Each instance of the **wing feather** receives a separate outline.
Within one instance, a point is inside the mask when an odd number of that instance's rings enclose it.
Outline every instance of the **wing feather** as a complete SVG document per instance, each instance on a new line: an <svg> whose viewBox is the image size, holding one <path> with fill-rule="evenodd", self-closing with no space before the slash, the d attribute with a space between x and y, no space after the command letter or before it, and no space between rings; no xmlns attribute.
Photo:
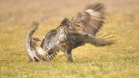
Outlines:
<svg viewBox="0 0 139 78"><path fill-rule="evenodd" d="M103 19L104 21L104 5L100 3L96 3L96 4L89 5L85 8L83 12L76 13L78 14L73 18L72 23L74 29L73 30L77 32L79 31L80 28L80 32L86 33L94 35L96 35L96 34L99 30L103 24L104 23Z"/></svg>

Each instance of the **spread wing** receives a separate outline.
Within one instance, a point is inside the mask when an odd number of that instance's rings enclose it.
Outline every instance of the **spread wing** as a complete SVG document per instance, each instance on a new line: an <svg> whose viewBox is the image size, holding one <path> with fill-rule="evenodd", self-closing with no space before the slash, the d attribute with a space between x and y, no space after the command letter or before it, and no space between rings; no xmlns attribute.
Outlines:
<svg viewBox="0 0 139 78"><path fill-rule="evenodd" d="M72 30L77 32L78 33L84 33L93 35L97 35L96 34L99 30L103 24L104 17L105 13L105 8L103 4L99 3L94 3L96 4L87 5L83 11L84 12L81 12L77 13L77 14L72 20L72 24L73 28L72 26L73 29Z"/></svg>
<svg viewBox="0 0 139 78"><path fill-rule="evenodd" d="M72 27L70 27L69 31L71 35L72 36L76 37L78 41L84 42L86 43L90 43L96 46L101 46L110 45L114 43L114 41L109 38L101 37L97 37L96 34L102 26L104 22L105 10L105 8L103 4L99 3L94 3L96 4L88 5L87 5L83 11L78 13L77 14L71 21L72 25Z"/></svg>
<svg viewBox="0 0 139 78"><path fill-rule="evenodd" d="M54 44L55 46L55 41L52 40L55 38L57 32L55 31L57 30L52 30L48 32L43 39L40 46L42 47L40 48L43 48L46 52L51 49Z"/></svg>

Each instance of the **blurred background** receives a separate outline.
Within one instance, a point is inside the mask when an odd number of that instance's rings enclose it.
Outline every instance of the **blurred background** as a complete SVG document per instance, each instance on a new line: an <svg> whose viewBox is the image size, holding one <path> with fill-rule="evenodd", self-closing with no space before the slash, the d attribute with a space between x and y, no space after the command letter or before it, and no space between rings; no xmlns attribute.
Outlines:
<svg viewBox="0 0 139 78"><path fill-rule="evenodd" d="M42 78L55 78L53 77L60 78L139 78L139 21L139 0L0 0L0 78L37 78L35 77ZM31 25L33 21L39 21L40 23L39 29L35 33L33 36L41 39L46 33L58 26L59 26L61 21L66 17L70 19L75 16L77 12L82 11L84 7L88 4L96 3L97 2L102 2L106 7L106 11L107 13L104 26L99 33L103 35L109 34L115 36L116 42L114 45L103 47L96 47L89 44L86 45L73 50L73 55L76 59L76 63L69 63L64 55L59 55L51 62L30 63L27 55L26 54L25 45L25 41L26 35L29 30L32 26Z"/></svg>
<svg viewBox="0 0 139 78"><path fill-rule="evenodd" d="M33 21L38 21L42 24L46 25L50 23L60 23L61 20L65 17L72 18L78 11L82 11L85 5L98 2L104 3L107 9L107 13L110 14L117 14L115 13L122 14L129 14L131 15L135 13L139 13L139 0L56 0L58 1L52 0L0 0L0 27L5 26L13 25L26 26L30 25L32 22ZM113 16L113 21L115 17L116 16Z"/></svg>

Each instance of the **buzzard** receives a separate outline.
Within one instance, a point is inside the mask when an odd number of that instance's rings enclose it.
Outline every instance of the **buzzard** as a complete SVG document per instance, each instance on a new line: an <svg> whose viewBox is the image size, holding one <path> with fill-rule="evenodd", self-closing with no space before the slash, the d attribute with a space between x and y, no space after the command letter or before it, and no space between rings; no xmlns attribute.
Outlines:
<svg viewBox="0 0 139 78"><path fill-rule="evenodd" d="M54 53L50 55L52 56L48 55L48 52L44 51L40 46L38 43L40 41L42 41L38 38L32 37L34 33L38 27L39 22L38 24L38 22L33 22L33 26L34 26L28 33L26 37L26 51L28 56L31 62L32 61L37 61L35 62L42 61L49 61L52 59L49 57L57 55Z"/></svg>
<svg viewBox="0 0 139 78"><path fill-rule="evenodd" d="M113 44L114 42L111 38L107 38L96 36L97 32L99 31L103 24L104 23L105 9L104 5L101 3L94 3L96 4L91 4L86 6L82 12L78 12L71 20L68 18L64 18L61 23L58 27L48 32L42 40L41 45L40 43L40 48L44 50L46 52L45 56L50 60L51 60L55 57L56 53L60 50L64 52L69 62L74 62L74 59L72 55L72 49L76 48L83 45L87 43L89 43L96 46L104 46Z"/></svg>

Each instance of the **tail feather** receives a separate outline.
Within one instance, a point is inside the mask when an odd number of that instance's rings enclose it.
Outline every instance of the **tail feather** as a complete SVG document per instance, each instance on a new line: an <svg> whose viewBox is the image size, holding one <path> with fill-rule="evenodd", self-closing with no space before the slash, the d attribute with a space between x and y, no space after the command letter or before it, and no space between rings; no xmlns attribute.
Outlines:
<svg viewBox="0 0 139 78"><path fill-rule="evenodd" d="M88 42L96 46L103 46L110 45L115 43L114 37L108 37L108 35L107 35L100 37L101 36L97 37L93 36L94 37L88 36L90 37L86 39L87 41Z"/></svg>
<svg viewBox="0 0 139 78"><path fill-rule="evenodd" d="M92 45L99 46L103 46L110 45L115 43L114 37L108 37L108 35L102 36L93 36L90 34L82 34L74 33L74 36L76 36L78 41L79 40L80 40L86 43L91 43Z"/></svg>

